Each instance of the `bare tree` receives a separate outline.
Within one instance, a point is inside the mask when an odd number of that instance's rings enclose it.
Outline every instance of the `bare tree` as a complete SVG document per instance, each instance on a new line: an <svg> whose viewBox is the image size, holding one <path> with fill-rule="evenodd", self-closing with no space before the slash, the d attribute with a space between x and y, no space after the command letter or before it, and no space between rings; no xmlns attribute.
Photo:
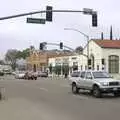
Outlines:
<svg viewBox="0 0 120 120"><path fill-rule="evenodd" d="M5 57L6 62L10 64L13 69L15 70L16 66L16 62L17 58L18 50L14 49L9 49L6 54Z"/></svg>

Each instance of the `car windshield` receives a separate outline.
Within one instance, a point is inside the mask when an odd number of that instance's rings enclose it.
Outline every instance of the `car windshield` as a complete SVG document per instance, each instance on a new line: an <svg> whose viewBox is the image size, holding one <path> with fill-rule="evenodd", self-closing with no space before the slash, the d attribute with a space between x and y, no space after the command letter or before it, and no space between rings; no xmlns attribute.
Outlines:
<svg viewBox="0 0 120 120"><path fill-rule="evenodd" d="M106 72L93 72L94 79L95 78L111 78L111 76Z"/></svg>

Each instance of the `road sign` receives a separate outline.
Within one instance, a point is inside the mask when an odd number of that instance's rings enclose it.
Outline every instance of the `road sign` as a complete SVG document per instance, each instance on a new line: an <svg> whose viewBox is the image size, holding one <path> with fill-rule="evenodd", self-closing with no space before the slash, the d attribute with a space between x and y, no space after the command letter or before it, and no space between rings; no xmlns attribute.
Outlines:
<svg viewBox="0 0 120 120"><path fill-rule="evenodd" d="M93 9L85 8L83 8L83 13L87 15L91 15L93 13Z"/></svg>
<svg viewBox="0 0 120 120"><path fill-rule="evenodd" d="M41 24L45 24L45 21L47 20L43 19L33 18L27 18L27 23L32 23Z"/></svg>

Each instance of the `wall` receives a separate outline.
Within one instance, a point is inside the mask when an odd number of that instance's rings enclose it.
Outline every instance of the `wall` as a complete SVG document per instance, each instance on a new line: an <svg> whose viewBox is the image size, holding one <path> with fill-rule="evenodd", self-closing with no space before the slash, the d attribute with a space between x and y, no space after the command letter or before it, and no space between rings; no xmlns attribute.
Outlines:
<svg viewBox="0 0 120 120"><path fill-rule="evenodd" d="M108 63L109 65L108 61L108 57L111 55L115 55L119 56L119 60L120 58L120 49L115 49L106 48L102 49L103 54L104 52L103 57L105 58L106 64L106 69L108 72L109 67L108 69ZM119 74L120 72L120 59L119 61Z"/></svg>
<svg viewBox="0 0 120 120"><path fill-rule="evenodd" d="M89 57L90 59L92 54L93 55L95 59L94 68L94 70L97 70L97 65L99 65L99 68L102 69L101 58L102 60L103 56L102 48L95 43L95 42L91 40L90 42L89 40ZM83 51L84 54L87 55L87 47L85 47L85 49Z"/></svg>

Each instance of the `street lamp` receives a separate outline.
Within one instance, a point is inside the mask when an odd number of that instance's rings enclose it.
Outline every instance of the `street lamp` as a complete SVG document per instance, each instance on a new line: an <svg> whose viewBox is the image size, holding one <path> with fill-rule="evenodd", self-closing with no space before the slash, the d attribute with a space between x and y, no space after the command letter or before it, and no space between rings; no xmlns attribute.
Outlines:
<svg viewBox="0 0 120 120"><path fill-rule="evenodd" d="M74 28L64 28L64 30L70 30L78 32L83 35L83 36L87 38L87 45L88 43L87 48L87 58L89 61L89 36L86 34ZM88 67L89 67L89 66L88 65Z"/></svg>

